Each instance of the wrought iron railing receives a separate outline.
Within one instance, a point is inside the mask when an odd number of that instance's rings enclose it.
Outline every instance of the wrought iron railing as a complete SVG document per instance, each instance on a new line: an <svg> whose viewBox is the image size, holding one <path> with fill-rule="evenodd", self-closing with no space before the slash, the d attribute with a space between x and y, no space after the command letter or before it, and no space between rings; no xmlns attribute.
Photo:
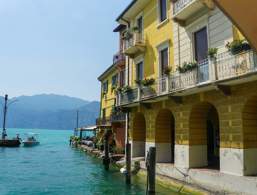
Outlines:
<svg viewBox="0 0 257 195"><path fill-rule="evenodd" d="M251 50L249 51L244 52L234 55L233 55L228 52L223 53L218 55L217 58L216 64L217 70L217 77L219 80L236 77L245 74L256 71L257 69L257 58L256 53Z"/></svg>
<svg viewBox="0 0 257 195"><path fill-rule="evenodd" d="M96 125L99 126L103 126L110 125L111 119L112 118L108 117L100 118L102 117L96 119Z"/></svg>
<svg viewBox="0 0 257 195"><path fill-rule="evenodd" d="M156 79L154 84L150 86L139 86L119 94L119 105L127 104L144 100L174 92L184 90L213 82L230 78L234 79L245 74L257 72L257 57L256 53L250 50L251 51L246 51L236 55L233 55L228 52L218 54L216 58L212 59L207 59L197 64L196 68L182 73L177 72L172 74L171 76L166 76Z"/></svg>
<svg viewBox="0 0 257 195"><path fill-rule="evenodd" d="M139 99L139 88L135 87L136 88L129 89L124 92L119 93L119 101L120 105L128 104L134 102L138 101Z"/></svg>
<svg viewBox="0 0 257 195"><path fill-rule="evenodd" d="M113 113L111 116L111 120L112 124L114 122L120 122L125 121L126 117L125 113L121 112L116 112L118 113Z"/></svg>
<svg viewBox="0 0 257 195"><path fill-rule="evenodd" d="M176 15L178 13L193 1L195 0L178 0L174 2L173 5L173 15Z"/></svg>

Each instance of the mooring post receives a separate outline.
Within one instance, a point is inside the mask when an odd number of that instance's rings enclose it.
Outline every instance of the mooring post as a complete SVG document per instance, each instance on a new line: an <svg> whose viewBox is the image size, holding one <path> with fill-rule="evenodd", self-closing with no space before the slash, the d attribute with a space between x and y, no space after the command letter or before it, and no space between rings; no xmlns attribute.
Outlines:
<svg viewBox="0 0 257 195"><path fill-rule="evenodd" d="M131 184L131 145L130 143L126 143L126 184Z"/></svg>
<svg viewBox="0 0 257 195"><path fill-rule="evenodd" d="M131 184L131 144L129 142L129 114L130 113L126 112L126 152L125 150L126 154L126 184Z"/></svg>
<svg viewBox="0 0 257 195"><path fill-rule="evenodd" d="M103 164L105 168L105 170L109 170L110 159L109 154L109 136L108 131L106 131L104 139L104 151Z"/></svg>
<svg viewBox="0 0 257 195"><path fill-rule="evenodd" d="M156 148L154 147L150 147L148 152L146 161L147 171L147 194L155 194L155 183L156 167Z"/></svg>

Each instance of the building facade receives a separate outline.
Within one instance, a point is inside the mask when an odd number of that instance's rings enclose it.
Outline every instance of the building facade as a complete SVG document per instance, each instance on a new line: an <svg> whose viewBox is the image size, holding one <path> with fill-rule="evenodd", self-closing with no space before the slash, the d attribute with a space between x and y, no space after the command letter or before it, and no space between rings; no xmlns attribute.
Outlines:
<svg viewBox="0 0 257 195"><path fill-rule="evenodd" d="M120 25L113 31L119 33L120 40L119 43L119 50L113 57L113 62L111 66L107 68L104 73L100 75L98 79L101 83L101 91L100 112L100 116L97 120L97 125L99 130L102 135L107 131L111 131L113 137L115 141L115 145L118 153L124 152L125 142L125 114L120 110L116 107L117 101L117 91L125 85L125 56L123 52L123 42L121 38L123 30L125 29L124 25Z"/></svg>
<svg viewBox="0 0 257 195"><path fill-rule="evenodd" d="M120 25L126 26L126 30L122 33L123 51L126 56L125 63L125 86L118 90L116 96L116 106L129 113L129 138L132 145L132 157L145 157L150 146L156 146L157 163L173 163L175 167L187 169L192 168L205 167L219 170L224 173L236 175L253 175L257 174L257 156L257 73L257 60L256 55L245 41L240 33L223 13L209 0L134 0L121 14L117 20Z"/></svg>

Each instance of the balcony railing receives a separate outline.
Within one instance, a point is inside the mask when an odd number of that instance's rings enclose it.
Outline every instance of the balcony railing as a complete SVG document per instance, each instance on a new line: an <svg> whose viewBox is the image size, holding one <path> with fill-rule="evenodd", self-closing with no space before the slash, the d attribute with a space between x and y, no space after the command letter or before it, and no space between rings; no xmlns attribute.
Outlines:
<svg viewBox="0 0 257 195"><path fill-rule="evenodd" d="M143 34L141 33L135 32L130 39L126 40L124 46L124 53L129 56L132 57L136 55L137 54L143 53L145 50L145 45L143 37Z"/></svg>
<svg viewBox="0 0 257 195"><path fill-rule="evenodd" d="M125 121L126 117L125 113L121 112L118 112L111 115L111 122L113 123L117 122L121 122Z"/></svg>
<svg viewBox="0 0 257 195"><path fill-rule="evenodd" d="M241 79L238 77L250 74L257 73L257 57L256 53L250 50L240 53L236 55L233 55L228 52L218 54L216 59L211 59L205 60L198 64L193 70L182 73L177 72L170 76L167 76L156 79L154 84L150 86L139 86L125 92L118 94L119 100L117 103L119 105L124 105L145 100L164 95L171 93L180 92L188 89L210 84L211 83L219 81L224 82L228 79Z"/></svg>
<svg viewBox="0 0 257 195"><path fill-rule="evenodd" d="M125 66L125 57L124 53L120 52L119 52L113 56L113 64L119 64L124 63Z"/></svg>
<svg viewBox="0 0 257 195"><path fill-rule="evenodd" d="M96 125L99 126L110 126L111 120L111 118L110 117L106 117L104 118L97 118L96 121Z"/></svg>
<svg viewBox="0 0 257 195"><path fill-rule="evenodd" d="M174 2L173 5L173 15L175 15L185 8L187 6L194 1L196 0L178 0Z"/></svg>
<svg viewBox="0 0 257 195"><path fill-rule="evenodd" d="M252 51L246 51L248 52L243 52L236 55L232 55L228 52L220 54L217 57L217 76L219 80L231 78L240 76L251 72L255 72L257 67L257 58L256 54Z"/></svg>
<svg viewBox="0 0 257 195"><path fill-rule="evenodd" d="M193 16L195 16L203 10L205 9L208 10L208 9L210 10L214 9L215 6L212 0L173 0L173 18L183 26L184 24L185 26L185 22Z"/></svg>

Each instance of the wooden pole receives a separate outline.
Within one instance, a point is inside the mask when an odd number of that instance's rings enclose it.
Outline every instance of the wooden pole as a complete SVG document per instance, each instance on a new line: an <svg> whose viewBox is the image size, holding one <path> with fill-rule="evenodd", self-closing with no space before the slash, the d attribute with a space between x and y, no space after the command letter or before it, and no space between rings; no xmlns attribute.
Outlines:
<svg viewBox="0 0 257 195"><path fill-rule="evenodd" d="M156 168L156 148L154 147L150 147L147 156L146 164L147 168L147 182L148 180L147 187L147 194L155 194L155 184Z"/></svg>
<svg viewBox="0 0 257 195"><path fill-rule="evenodd" d="M127 111L126 116L126 184L131 184L131 144L129 142L129 114Z"/></svg>
<svg viewBox="0 0 257 195"><path fill-rule="evenodd" d="M5 95L5 100L4 109L3 124L2 139L4 140L6 137L6 121L7 109L8 95Z"/></svg>
<svg viewBox="0 0 257 195"><path fill-rule="evenodd" d="M109 142L108 144L109 138L109 136L108 129L105 134L104 145L104 153L103 164L105 168L105 170L109 170L110 159L109 154Z"/></svg>

